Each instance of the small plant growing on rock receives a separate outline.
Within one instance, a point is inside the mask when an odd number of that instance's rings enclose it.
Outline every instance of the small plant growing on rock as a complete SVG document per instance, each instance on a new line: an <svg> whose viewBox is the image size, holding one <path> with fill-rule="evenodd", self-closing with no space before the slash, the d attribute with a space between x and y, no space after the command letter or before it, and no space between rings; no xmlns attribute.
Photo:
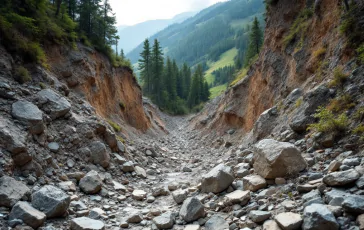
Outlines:
<svg viewBox="0 0 364 230"><path fill-rule="evenodd" d="M323 47L313 52L313 56L316 58L321 58L325 56L327 50L325 50L327 49Z"/></svg>
<svg viewBox="0 0 364 230"><path fill-rule="evenodd" d="M110 120L108 120L108 122L110 125L111 127L112 125L112 129L113 128L115 132L120 132L121 131L121 127L116 123Z"/></svg>
<svg viewBox="0 0 364 230"><path fill-rule="evenodd" d="M123 143L125 144L127 142L120 136L116 136L117 140L118 140Z"/></svg>
<svg viewBox="0 0 364 230"><path fill-rule="evenodd" d="M340 114L338 115L334 115L334 113L326 108L322 107L320 107L317 111L317 113L313 116L318 119L319 119L319 121L310 125L309 124L308 130L314 130L318 132L327 133L333 133L345 131L348 126L349 123L348 118L345 113Z"/></svg>
<svg viewBox="0 0 364 230"><path fill-rule="evenodd" d="M329 84L329 87L338 87L342 88L344 84L349 76L348 74L344 73L342 67L338 67L334 70L333 79Z"/></svg>
<svg viewBox="0 0 364 230"><path fill-rule="evenodd" d="M22 66L20 66L15 69L15 75L16 79L19 83L23 84L32 80L32 79L30 75L28 70Z"/></svg>
<svg viewBox="0 0 364 230"><path fill-rule="evenodd" d="M42 82L40 82L39 85L41 89L46 89L47 88L45 84Z"/></svg>
<svg viewBox="0 0 364 230"><path fill-rule="evenodd" d="M301 98L299 98L295 103L295 108L299 108L303 103L303 99Z"/></svg>

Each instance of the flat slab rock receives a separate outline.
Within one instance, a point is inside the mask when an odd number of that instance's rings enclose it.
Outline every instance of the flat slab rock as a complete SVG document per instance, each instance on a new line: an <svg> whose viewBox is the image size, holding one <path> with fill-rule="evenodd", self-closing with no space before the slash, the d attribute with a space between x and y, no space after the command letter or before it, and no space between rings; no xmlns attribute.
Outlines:
<svg viewBox="0 0 364 230"><path fill-rule="evenodd" d="M303 221L300 215L295 213L289 212L284 212L286 213L281 213L276 216L275 219L275 220L279 226L283 230L297 230L301 229L301 226Z"/></svg>
<svg viewBox="0 0 364 230"><path fill-rule="evenodd" d="M86 217L81 217L79 218L73 219L71 222L70 229L73 230L105 230L105 226L104 223L98 220L94 220Z"/></svg>
<svg viewBox="0 0 364 230"><path fill-rule="evenodd" d="M0 178L0 206L4 206L10 208L16 204L16 203L30 194L30 190L29 189L26 185L21 182L19 182L12 178L7 176L4 176Z"/></svg>
<svg viewBox="0 0 364 230"><path fill-rule="evenodd" d="M327 175L323 178L323 182L328 185L331 186L342 186L353 183L357 180L359 179L360 175L356 170L352 169L350 169L350 170L338 172L334 172Z"/></svg>
<svg viewBox="0 0 364 230"><path fill-rule="evenodd" d="M39 211L31 206L29 203L20 201L12 208L10 215L9 216L9 220L12 220L19 219L29 226L30 226L35 229L43 225L46 219L46 215L42 212Z"/></svg>

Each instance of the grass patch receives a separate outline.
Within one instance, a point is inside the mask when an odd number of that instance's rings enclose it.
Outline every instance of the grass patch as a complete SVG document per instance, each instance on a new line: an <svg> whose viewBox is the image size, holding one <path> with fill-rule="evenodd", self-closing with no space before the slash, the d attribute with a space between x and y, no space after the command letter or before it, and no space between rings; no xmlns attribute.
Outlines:
<svg viewBox="0 0 364 230"><path fill-rule="evenodd" d="M295 103L295 108L299 108L303 103L303 99L301 98L299 98Z"/></svg>
<svg viewBox="0 0 364 230"><path fill-rule="evenodd" d="M302 10L292 25L288 34L283 40L283 46L285 50L289 44L298 40L299 42L296 48L298 49L302 47L305 36L306 33L310 24L309 20L312 16L314 11L310 8L304 8L306 9Z"/></svg>
<svg viewBox="0 0 364 230"><path fill-rule="evenodd" d="M364 63L364 43L360 46L358 46L360 47L356 49L356 51L358 55L358 59L363 65Z"/></svg>
<svg viewBox="0 0 364 230"><path fill-rule="evenodd" d="M210 99L213 99L222 94L227 88L227 84L223 84L225 85L221 85L211 88L210 91Z"/></svg>
<svg viewBox="0 0 364 230"><path fill-rule="evenodd" d="M41 89L46 89L47 88L45 84L46 83L40 82L39 85Z"/></svg>
<svg viewBox="0 0 364 230"><path fill-rule="evenodd" d="M332 99L327 107L330 111L337 112L337 113L340 112L345 111L356 106L354 105L356 105L349 94L345 94L341 96L333 99Z"/></svg>
<svg viewBox="0 0 364 230"><path fill-rule="evenodd" d="M310 125L309 124L308 130L314 130L318 132L327 133L336 133L345 131L349 124L349 122L348 118L345 113L342 113L336 116L333 112L326 108L322 107L320 107L314 116L315 118L319 119L319 121Z"/></svg>
<svg viewBox="0 0 364 230"><path fill-rule="evenodd" d="M326 48L323 47L313 52L313 56L318 59L320 59L324 57L327 51Z"/></svg>
<svg viewBox="0 0 364 230"><path fill-rule="evenodd" d="M247 75L248 69L249 68L245 68L240 71L239 72L237 75L237 76L230 84L230 86L234 86L235 85Z"/></svg>
<svg viewBox="0 0 364 230"><path fill-rule="evenodd" d="M115 132L120 132L121 131L121 127L116 123L110 120L107 120L110 126L112 126L112 128L113 128Z"/></svg>
<svg viewBox="0 0 364 230"><path fill-rule="evenodd" d="M343 68L342 67L338 67L334 70L333 79L329 84L329 87L340 87L342 88L344 84L349 76L349 75L343 72Z"/></svg>
<svg viewBox="0 0 364 230"><path fill-rule="evenodd" d="M218 61L210 63L208 63L209 68L205 73L205 78L208 84L210 85L214 83L214 76L212 73L216 70L220 68L222 68L226 66L234 65L235 63L234 59L237 55L238 54L238 50L235 48L234 48L227 51L221 55Z"/></svg>
<svg viewBox="0 0 364 230"><path fill-rule="evenodd" d="M29 72L26 68L22 66L19 66L15 68L15 80L19 82L21 84L23 84L32 80L31 76L30 76Z"/></svg>
<svg viewBox="0 0 364 230"><path fill-rule="evenodd" d="M116 135L117 140L123 143L124 144L127 142L120 136Z"/></svg>

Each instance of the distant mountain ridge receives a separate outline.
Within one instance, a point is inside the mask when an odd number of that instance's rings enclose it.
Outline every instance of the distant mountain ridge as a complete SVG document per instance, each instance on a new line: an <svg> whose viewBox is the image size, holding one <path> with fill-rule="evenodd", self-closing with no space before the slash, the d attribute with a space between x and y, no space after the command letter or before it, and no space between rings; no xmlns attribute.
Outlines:
<svg viewBox="0 0 364 230"><path fill-rule="evenodd" d="M135 48L148 37L153 35L171 25L175 23L180 23L196 14L196 12L186 12L177 15L171 19L164 19L152 20L144 22L131 26L127 26L123 25L118 27L118 34L120 38L118 45L119 49L123 49L125 54L129 52Z"/></svg>
<svg viewBox="0 0 364 230"><path fill-rule="evenodd" d="M208 60L215 59L224 52L236 46L243 46L237 44L239 39L245 41L245 28L250 24L256 15L262 21L265 8L263 0L232 0L225 2L221 2L211 6L203 10L194 16L178 24L174 24L169 26L163 30L150 37L150 40L158 39L164 49L165 55L175 59L180 64L185 62L192 66L201 63L207 62ZM143 46L141 42L139 46L127 54L127 56L133 64L137 63Z"/></svg>

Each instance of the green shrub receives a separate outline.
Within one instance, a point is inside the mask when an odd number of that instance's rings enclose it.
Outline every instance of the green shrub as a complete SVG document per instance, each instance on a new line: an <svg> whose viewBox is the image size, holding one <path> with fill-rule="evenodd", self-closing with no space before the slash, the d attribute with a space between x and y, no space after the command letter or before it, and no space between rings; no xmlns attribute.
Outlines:
<svg viewBox="0 0 364 230"><path fill-rule="evenodd" d="M122 137L117 135L116 137L117 139L118 140L123 143L125 144L126 142Z"/></svg>
<svg viewBox="0 0 364 230"><path fill-rule="evenodd" d="M327 49L323 47L313 52L313 56L316 58L323 58L321 57L325 56L327 50L325 50Z"/></svg>
<svg viewBox="0 0 364 230"><path fill-rule="evenodd" d="M300 48L303 44L304 38L310 24L308 20L312 17L313 13L313 12L312 8L304 8L297 17L292 25L288 34L283 40L283 44L284 50L291 42L299 40L298 47Z"/></svg>
<svg viewBox="0 0 364 230"><path fill-rule="evenodd" d="M325 60L326 61L320 61L318 62L318 66L316 71L316 75L317 79L322 81L323 80L325 75L327 71L326 71L329 65L329 62Z"/></svg>
<svg viewBox="0 0 364 230"><path fill-rule="evenodd" d="M31 59L33 61L38 63L39 64L46 64L46 56L43 49L40 47L39 43L36 43L34 42L29 44L27 49L26 51Z"/></svg>
<svg viewBox="0 0 364 230"><path fill-rule="evenodd" d="M39 85L41 89L46 89L48 87L42 82L40 82Z"/></svg>
<svg viewBox="0 0 364 230"><path fill-rule="evenodd" d="M15 69L15 75L16 79L19 83L23 84L32 80L32 79L30 75L28 70L22 66L20 66Z"/></svg>
<svg viewBox="0 0 364 230"><path fill-rule="evenodd" d="M298 108L303 104L303 100L304 99L300 98L296 101L295 106L297 108Z"/></svg>
<svg viewBox="0 0 364 230"><path fill-rule="evenodd" d="M107 120L110 125L111 127L112 125L112 129L113 128L115 132L120 132L121 131L121 127L116 123L110 120Z"/></svg>
<svg viewBox="0 0 364 230"><path fill-rule="evenodd" d="M344 84L349 76L349 75L343 72L343 68L342 67L338 67L334 70L333 79L329 84L329 87L340 87L342 88Z"/></svg>
<svg viewBox="0 0 364 230"><path fill-rule="evenodd" d="M358 46L360 47L356 49L356 53L357 51L359 61L364 64L364 43L360 46Z"/></svg>
<svg viewBox="0 0 364 230"><path fill-rule="evenodd" d="M334 113L326 108L322 107L320 107L314 116L316 118L320 120L316 123L309 125L308 130L314 130L318 132L327 133L337 133L335 132L345 131L348 126L349 123L348 118L345 113L343 113L338 115L334 115Z"/></svg>
<svg viewBox="0 0 364 230"><path fill-rule="evenodd" d="M336 112L340 112L345 111L356 106L352 98L349 94L345 94L331 100L327 108L331 111Z"/></svg>

